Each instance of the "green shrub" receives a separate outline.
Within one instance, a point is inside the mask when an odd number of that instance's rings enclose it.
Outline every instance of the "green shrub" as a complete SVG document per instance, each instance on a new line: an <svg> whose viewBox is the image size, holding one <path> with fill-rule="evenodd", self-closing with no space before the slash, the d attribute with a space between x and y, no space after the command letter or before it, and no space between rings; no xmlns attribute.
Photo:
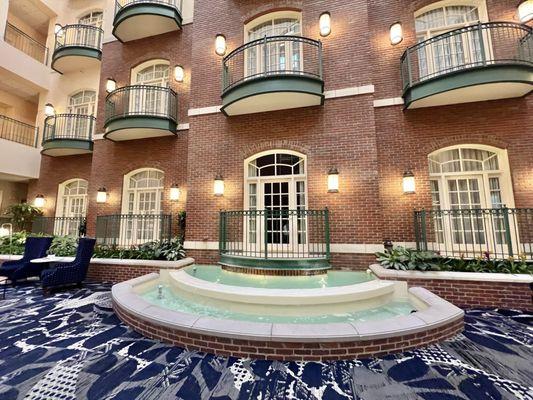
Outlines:
<svg viewBox="0 0 533 400"><path fill-rule="evenodd" d="M78 245L78 238L71 236L57 236L53 238L52 243L47 253L51 255L55 255L61 257L73 256L76 254L76 250Z"/></svg>
<svg viewBox="0 0 533 400"><path fill-rule="evenodd" d="M480 272L487 273L533 274L533 262L528 262L524 254L518 258L510 257L506 259L500 260L491 259L488 254L472 259L467 259L463 257L457 258L452 258L442 257L438 254L430 251L424 251L406 248L399 246L389 251L376 253L376 260L385 268L399 270L434 271Z"/></svg>
<svg viewBox="0 0 533 400"><path fill-rule="evenodd" d="M127 259L165 260L174 261L185 257L185 252L183 247L183 243L181 238L176 237L168 241L160 241L150 242L128 248L122 248L114 246L99 245L95 249L94 258L100 258Z"/></svg>
<svg viewBox="0 0 533 400"><path fill-rule="evenodd" d="M0 254L4 254L21 255L24 253L24 248L26 240L27 234L25 231L20 231L18 232L14 232L11 237L11 242L9 236L0 237Z"/></svg>

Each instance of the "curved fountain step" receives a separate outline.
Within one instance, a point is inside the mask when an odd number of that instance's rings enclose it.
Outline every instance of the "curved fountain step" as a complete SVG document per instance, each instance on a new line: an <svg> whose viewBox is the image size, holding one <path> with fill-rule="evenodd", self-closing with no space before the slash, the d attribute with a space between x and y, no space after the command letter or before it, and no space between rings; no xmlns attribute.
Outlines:
<svg viewBox="0 0 533 400"><path fill-rule="evenodd" d="M198 295L213 299L250 304L273 305L303 305L308 306L350 302L368 300L388 295L392 296L401 282L374 280L357 284L344 286L308 289L267 289L226 285L207 281L192 276L183 270L169 272L170 283L177 288Z"/></svg>

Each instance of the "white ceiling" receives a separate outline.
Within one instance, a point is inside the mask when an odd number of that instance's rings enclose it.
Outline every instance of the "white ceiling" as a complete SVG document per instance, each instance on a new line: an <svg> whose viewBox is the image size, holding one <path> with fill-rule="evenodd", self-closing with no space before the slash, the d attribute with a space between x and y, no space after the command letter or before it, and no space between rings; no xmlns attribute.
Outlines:
<svg viewBox="0 0 533 400"><path fill-rule="evenodd" d="M26 84L21 78L14 77L9 71L0 68L0 90L7 92L25 100L37 104L39 97L39 92L35 88L30 85Z"/></svg>
<svg viewBox="0 0 533 400"><path fill-rule="evenodd" d="M45 35L47 36L50 17L44 12L38 1L32 0L9 0L9 9L14 15L28 23L35 29Z"/></svg>

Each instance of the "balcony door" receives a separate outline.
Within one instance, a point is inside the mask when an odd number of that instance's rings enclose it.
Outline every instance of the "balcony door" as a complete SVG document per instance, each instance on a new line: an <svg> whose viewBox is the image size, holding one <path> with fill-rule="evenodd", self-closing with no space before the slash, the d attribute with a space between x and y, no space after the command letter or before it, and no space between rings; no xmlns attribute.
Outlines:
<svg viewBox="0 0 533 400"><path fill-rule="evenodd" d="M98 48L100 47L100 35L97 29L78 29L77 32L77 43L86 45L91 47ZM91 26L97 28L101 28L103 21L103 12L99 11L94 11L88 14L87 14L80 18L78 23L81 25L86 25Z"/></svg>
<svg viewBox="0 0 533 400"><path fill-rule="evenodd" d="M151 169L136 170L125 177L125 186L123 204L123 215L120 230L120 242L124 245L136 245L157 240L160 238L161 221L159 217L162 209L162 198L164 174L162 171Z"/></svg>
<svg viewBox="0 0 533 400"><path fill-rule="evenodd" d="M255 22L248 24L246 28L246 34L249 42L265 38L280 37L279 39L269 41L264 44L252 46L245 50L245 77L251 78L267 74L284 74L291 72L302 71L302 50L300 42L285 40L280 36L301 36L301 22L299 14L294 12L288 13L273 13L265 17L261 17Z"/></svg>
<svg viewBox="0 0 533 400"><path fill-rule="evenodd" d="M56 219L54 225L54 234L60 236L78 236L80 225L86 216L87 206L87 197L88 181L81 179L74 179L59 185L59 193L57 205Z"/></svg>
<svg viewBox="0 0 533 400"><path fill-rule="evenodd" d="M271 153L259 157L249 162L247 170L248 174L245 204L247 212L244 217L245 235L245 248L257 249L262 252L266 251L273 257L291 257L297 254L304 254L307 250L307 217L305 213L307 207L305 161L300 155L284 153Z"/></svg>
<svg viewBox="0 0 533 400"><path fill-rule="evenodd" d="M132 91L130 102L130 113L137 114L160 115L164 116L168 115L169 107L169 101L168 92L162 90L146 88L141 86ZM133 84L138 85L158 87L169 87L169 64L154 64L135 72Z"/></svg>
<svg viewBox="0 0 533 400"><path fill-rule="evenodd" d="M95 114L96 100L96 91L85 90L76 93L69 97L68 108L69 114L87 116L92 116ZM67 118L66 122L67 126L67 134L72 137L82 139L86 138L87 139L91 137L91 121L86 118L75 118Z"/></svg>
<svg viewBox="0 0 533 400"><path fill-rule="evenodd" d="M444 37L420 48L418 52L419 76L427 79L441 74L453 72L455 70L478 65L482 60L482 50L480 42L480 32L476 29ZM450 5L437 7L418 15L415 20L417 39L419 43L445 33L471 25L481 20L486 20L484 2L472 2L480 5ZM483 50L488 54L490 48L487 37L484 41L485 45Z"/></svg>

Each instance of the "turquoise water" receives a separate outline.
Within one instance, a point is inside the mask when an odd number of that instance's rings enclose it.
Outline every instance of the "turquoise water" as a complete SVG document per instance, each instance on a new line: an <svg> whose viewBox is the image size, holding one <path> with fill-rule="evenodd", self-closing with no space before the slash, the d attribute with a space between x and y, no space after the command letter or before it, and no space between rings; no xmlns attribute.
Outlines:
<svg viewBox="0 0 533 400"><path fill-rule="evenodd" d="M195 302L183 297L182 297L171 290L169 286L164 285L162 292L163 296L162 300L158 298L158 289L156 287L142 295L145 300L155 305L165 308L177 311L220 319L228 319L255 322L280 323L295 323L310 324L344 322L362 322L389 318L400 315L408 315L414 307L407 301L396 301L388 303L387 305L365 310L317 315L288 316L278 315L270 315L268 307L256 306L257 310L254 314L231 311L228 307L223 307L224 302L220 301L220 307L202 303L200 296Z"/></svg>
<svg viewBox="0 0 533 400"><path fill-rule="evenodd" d="M330 271L326 274L310 276L293 277L271 276L246 274L226 271L219 266L207 265L192 265L184 269L188 274L202 280L217 283L234 286L279 289L306 289L345 286L369 281L374 279L373 275L364 272L350 271Z"/></svg>

